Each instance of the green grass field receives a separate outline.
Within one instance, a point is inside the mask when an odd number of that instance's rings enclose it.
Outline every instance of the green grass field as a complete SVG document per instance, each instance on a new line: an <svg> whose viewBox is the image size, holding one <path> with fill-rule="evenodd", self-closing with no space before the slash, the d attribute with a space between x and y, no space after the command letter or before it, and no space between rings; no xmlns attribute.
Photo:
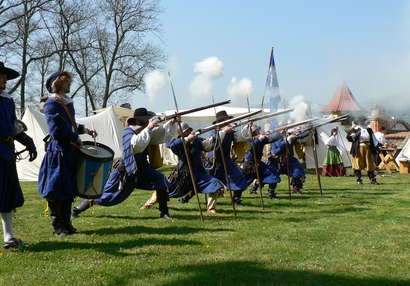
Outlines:
<svg viewBox="0 0 410 286"><path fill-rule="evenodd" d="M280 201L267 200L265 187L265 210L261 206L260 196L244 194L244 207L237 207L237 217L233 212L229 196L219 199L217 208L221 215L205 213L204 195L200 195L205 221L200 220L198 206L194 198L189 204L177 205L174 198L169 204L174 221L160 220L157 206L143 211L138 210L151 195L150 191L135 190L128 200L119 205L111 207L97 207L81 214L79 218L73 220L73 225L82 233L60 238L52 236L51 219L44 217L45 201L38 195L36 182L21 183L25 196L25 205L17 211L14 226L14 235L31 244L30 248L15 250L0 249L0 285L410 285L410 239L409 218L410 178L408 174L382 172L379 186L371 185L365 177L363 185L356 185L354 177L341 177L337 178L321 177L323 196L319 193L316 175L309 171L303 195L293 195L290 202L287 186L287 177L283 176L277 190Z"/></svg>

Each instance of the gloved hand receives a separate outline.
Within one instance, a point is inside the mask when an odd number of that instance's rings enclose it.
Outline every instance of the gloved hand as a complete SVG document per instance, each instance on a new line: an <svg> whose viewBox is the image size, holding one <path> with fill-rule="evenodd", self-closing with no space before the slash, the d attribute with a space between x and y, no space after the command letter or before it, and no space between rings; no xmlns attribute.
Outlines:
<svg viewBox="0 0 410 286"><path fill-rule="evenodd" d="M24 133L21 133L15 136L15 140L19 142L23 145L26 146L29 153L29 161L31 162L35 160L37 156L37 152L36 147L34 143L33 139Z"/></svg>

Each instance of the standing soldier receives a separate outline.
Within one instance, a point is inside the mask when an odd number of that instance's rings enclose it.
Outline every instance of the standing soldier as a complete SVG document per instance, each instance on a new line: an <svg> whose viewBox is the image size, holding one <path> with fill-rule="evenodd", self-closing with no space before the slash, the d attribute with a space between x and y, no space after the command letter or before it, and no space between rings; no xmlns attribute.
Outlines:
<svg viewBox="0 0 410 286"><path fill-rule="evenodd" d="M3 62L0 62L0 211L3 229L4 239L3 249L27 247L30 245L14 237L13 230L13 210L24 205L24 197L19 182L16 166L16 158L14 144L15 140L26 146L29 152L30 162L34 160L37 156L36 148L32 139L23 132L28 130L24 124L16 118L14 101L10 95L5 91L7 81L18 77L19 73L12 69L5 67Z"/></svg>
<svg viewBox="0 0 410 286"><path fill-rule="evenodd" d="M374 155L379 153L378 141L377 141L371 128L365 125L366 117L362 116L359 116L356 121L357 125L349 131L346 138L350 142L352 142L350 153L352 156L352 161L354 172L356 176L357 180L357 184L363 184L362 177L361 170L365 169L367 170L367 174L372 184L379 185L375 177L375 166L373 156Z"/></svg>

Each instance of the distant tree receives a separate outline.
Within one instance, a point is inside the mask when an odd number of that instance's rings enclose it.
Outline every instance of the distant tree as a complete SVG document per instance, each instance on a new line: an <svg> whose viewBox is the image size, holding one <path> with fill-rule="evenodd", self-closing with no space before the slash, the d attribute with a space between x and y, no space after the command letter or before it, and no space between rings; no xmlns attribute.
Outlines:
<svg viewBox="0 0 410 286"><path fill-rule="evenodd" d="M4 22L9 23L4 31L7 36L7 42L1 47L1 51L7 53L14 63L20 62L21 70L20 74L21 76L16 84L10 90L11 94L19 88L20 98L16 100L16 104L20 104L20 113L22 114L25 108L26 101L32 101L36 96L30 87L26 93L26 88L28 84L28 75L30 64L45 57L37 52L41 50L40 46L44 44L41 35L41 19L40 12L53 0L22 0L20 1L6 1L14 4L13 9L9 9L4 15ZM46 55L48 58L50 55Z"/></svg>
<svg viewBox="0 0 410 286"><path fill-rule="evenodd" d="M11 88L10 93L18 90L16 104L20 104L22 112L26 104L37 105L40 97L45 95L44 85L48 74L57 70L69 70L78 77L72 87L71 97L84 96L86 113L89 106L94 110L105 106L109 103L123 103L130 100L135 91L145 91L144 76L150 71L160 68L162 63L166 58L160 47L148 40L151 35L162 41L162 31L158 15L164 11L157 0L26 0L0 0L0 54L14 63L21 63L21 76L16 84Z"/></svg>
<svg viewBox="0 0 410 286"><path fill-rule="evenodd" d="M146 74L152 70L160 68L160 62L164 61L165 57L160 47L144 40L148 34L152 34L161 39L162 34L161 25L158 19L158 15L163 11L157 0L125 0L121 1L113 0L98 0L100 20L96 26L98 46L101 58L103 68L104 84L105 84L103 97L102 107L106 107L108 101L112 96L126 91L131 93L137 90L141 91L145 91L145 85L143 79Z"/></svg>

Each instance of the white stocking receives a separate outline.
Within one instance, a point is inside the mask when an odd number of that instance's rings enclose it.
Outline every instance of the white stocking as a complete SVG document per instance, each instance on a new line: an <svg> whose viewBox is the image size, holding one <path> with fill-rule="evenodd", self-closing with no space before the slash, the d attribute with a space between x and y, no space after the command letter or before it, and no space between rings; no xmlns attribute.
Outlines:
<svg viewBox="0 0 410 286"><path fill-rule="evenodd" d="M4 241L6 242L10 240L10 239L14 237L13 232L13 213L12 211L8 213L1 213L2 225L3 225Z"/></svg>

